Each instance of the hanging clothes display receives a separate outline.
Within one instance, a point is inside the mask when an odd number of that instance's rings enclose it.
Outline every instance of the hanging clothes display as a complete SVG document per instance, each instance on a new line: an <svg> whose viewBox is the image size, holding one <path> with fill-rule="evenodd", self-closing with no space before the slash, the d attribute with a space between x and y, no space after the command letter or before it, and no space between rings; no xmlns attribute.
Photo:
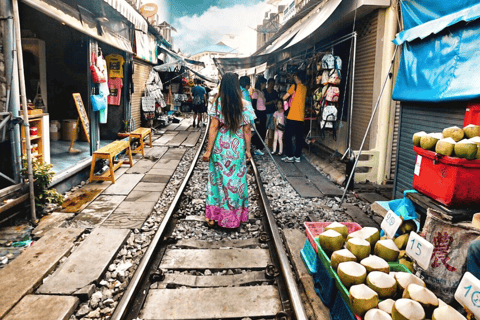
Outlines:
<svg viewBox="0 0 480 320"><path fill-rule="evenodd" d="M120 106L122 88L123 86L123 79L116 77L118 78L110 78L108 82L109 84L109 89L108 104L111 105Z"/></svg>
<svg viewBox="0 0 480 320"><path fill-rule="evenodd" d="M97 66L107 81L99 84L99 93L104 96L105 100L108 101L108 97L110 93L108 82L109 82L107 64L104 58L103 57L101 49L99 47L99 50L97 60ZM107 107L99 111L99 121L102 125L103 124L107 123L108 113L108 104L107 102Z"/></svg>
<svg viewBox="0 0 480 320"><path fill-rule="evenodd" d="M111 78L123 78L124 73L123 68L125 61L123 57L123 56L116 54L111 54L105 57L106 60L108 68L108 76Z"/></svg>

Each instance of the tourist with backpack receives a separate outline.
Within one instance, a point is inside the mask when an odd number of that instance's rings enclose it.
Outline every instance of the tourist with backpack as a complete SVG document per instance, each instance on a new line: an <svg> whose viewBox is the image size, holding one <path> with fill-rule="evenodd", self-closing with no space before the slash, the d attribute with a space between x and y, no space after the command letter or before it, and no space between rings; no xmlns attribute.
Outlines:
<svg viewBox="0 0 480 320"><path fill-rule="evenodd" d="M199 84L201 84L201 80L197 79L195 79L195 85L192 89L191 91L193 98L193 108L192 108L194 113L193 124L194 129L196 126L200 127L202 120L202 116L205 111L205 104L207 100L206 90Z"/></svg>

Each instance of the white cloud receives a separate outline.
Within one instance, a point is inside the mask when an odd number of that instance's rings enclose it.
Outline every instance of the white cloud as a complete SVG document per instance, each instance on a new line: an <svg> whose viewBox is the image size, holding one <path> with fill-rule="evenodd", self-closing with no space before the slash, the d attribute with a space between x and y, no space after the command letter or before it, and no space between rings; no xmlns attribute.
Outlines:
<svg viewBox="0 0 480 320"><path fill-rule="evenodd" d="M176 19L172 25L179 31L173 34L175 46L183 51L190 54L200 49L219 42L224 34L233 34L238 36L238 44L236 49L243 55L248 55L254 52L256 48L256 31L251 29L262 23L265 12L271 7L264 1L257 4L248 6L239 4L227 8L211 7L201 15L186 16Z"/></svg>

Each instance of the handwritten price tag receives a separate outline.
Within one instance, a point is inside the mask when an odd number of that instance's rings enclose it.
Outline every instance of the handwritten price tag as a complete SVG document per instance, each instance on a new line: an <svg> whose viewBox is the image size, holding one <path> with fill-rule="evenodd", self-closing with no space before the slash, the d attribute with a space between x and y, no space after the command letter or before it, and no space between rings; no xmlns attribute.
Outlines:
<svg viewBox="0 0 480 320"><path fill-rule="evenodd" d="M381 224L381 228L383 229L385 233L388 238L393 238L395 235L403 220L398 216L391 210L389 210Z"/></svg>
<svg viewBox="0 0 480 320"><path fill-rule="evenodd" d="M470 311L474 314L476 318L480 318L480 282L474 275L469 272L466 272L461 281L455 293L455 299L466 309Z"/></svg>
<svg viewBox="0 0 480 320"><path fill-rule="evenodd" d="M421 237L416 233L412 231L410 234L408 242L406 249L406 254L411 258L416 261L419 266L425 270L427 270L429 266L433 251L434 247L430 242Z"/></svg>

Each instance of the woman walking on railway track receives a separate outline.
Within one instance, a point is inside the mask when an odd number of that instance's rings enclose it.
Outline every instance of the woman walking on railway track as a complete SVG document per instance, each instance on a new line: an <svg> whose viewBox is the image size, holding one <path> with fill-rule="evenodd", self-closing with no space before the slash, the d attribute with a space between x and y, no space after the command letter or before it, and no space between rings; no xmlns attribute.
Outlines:
<svg viewBox="0 0 480 320"><path fill-rule="evenodd" d="M248 221L248 193L246 161L251 159L250 145L251 141L251 129L250 124L255 118L255 114L250 102L243 99L237 75L233 73L226 73L222 79L218 96L207 114L211 117L207 149L202 160L209 163L209 176L207 185L206 220L209 226L214 226L216 221L220 227L229 228L238 228L242 222Z"/></svg>

